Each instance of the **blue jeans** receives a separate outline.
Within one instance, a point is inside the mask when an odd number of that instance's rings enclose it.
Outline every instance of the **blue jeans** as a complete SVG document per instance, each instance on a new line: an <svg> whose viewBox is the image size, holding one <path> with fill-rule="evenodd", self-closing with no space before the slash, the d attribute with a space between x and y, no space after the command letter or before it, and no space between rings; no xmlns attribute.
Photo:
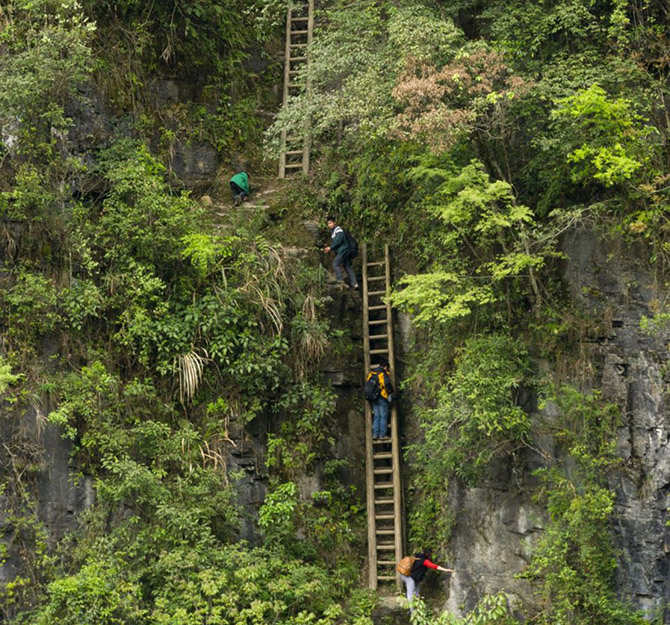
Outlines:
<svg viewBox="0 0 670 625"><path fill-rule="evenodd" d="M381 438L386 436L389 410L389 405L387 399L380 397L372 402L371 401L371 406L373 414L373 438Z"/></svg>
<svg viewBox="0 0 670 625"><path fill-rule="evenodd" d="M357 286L357 281L356 276L351 264L351 260L348 255L343 256L339 254L337 254L333 261L333 268L338 281L343 281L342 266L343 266L349 278L350 286L353 287Z"/></svg>

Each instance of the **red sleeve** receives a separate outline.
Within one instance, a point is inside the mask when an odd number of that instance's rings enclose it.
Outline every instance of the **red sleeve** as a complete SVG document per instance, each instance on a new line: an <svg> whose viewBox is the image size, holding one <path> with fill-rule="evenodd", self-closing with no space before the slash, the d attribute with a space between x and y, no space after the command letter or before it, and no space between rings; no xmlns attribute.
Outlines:
<svg viewBox="0 0 670 625"><path fill-rule="evenodd" d="M425 559L423 563L423 565L429 568L433 569L437 569L438 567L438 565L432 562L428 559Z"/></svg>

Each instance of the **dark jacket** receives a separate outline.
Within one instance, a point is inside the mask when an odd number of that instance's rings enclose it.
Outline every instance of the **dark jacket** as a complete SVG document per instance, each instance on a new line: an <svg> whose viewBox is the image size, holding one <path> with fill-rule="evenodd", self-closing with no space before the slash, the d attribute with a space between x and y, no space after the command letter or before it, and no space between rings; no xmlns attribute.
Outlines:
<svg viewBox="0 0 670 625"><path fill-rule="evenodd" d="M343 229L339 226L335 226L331 232L331 241L329 245L331 251L335 252L337 256L344 257L349 254L349 247L347 239Z"/></svg>
<svg viewBox="0 0 670 625"><path fill-rule="evenodd" d="M424 564L426 560L430 561L426 555L426 554L420 553L414 554L415 560L410 575L416 583L420 583L423 580L428 569Z"/></svg>

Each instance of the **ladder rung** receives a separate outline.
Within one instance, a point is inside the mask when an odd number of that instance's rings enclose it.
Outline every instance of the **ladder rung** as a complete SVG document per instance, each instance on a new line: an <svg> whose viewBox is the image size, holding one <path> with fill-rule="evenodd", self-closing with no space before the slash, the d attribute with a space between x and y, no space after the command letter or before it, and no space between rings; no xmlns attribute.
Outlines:
<svg viewBox="0 0 670 625"><path fill-rule="evenodd" d="M302 85L297 83L289 83L288 86L289 89L293 88L294 89L298 89L302 87Z"/></svg>
<svg viewBox="0 0 670 625"><path fill-rule="evenodd" d="M368 296L386 295L387 293L386 289L381 291L372 291L368 292Z"/></svg>
<svg viewBox="0 0 670 625"><path fill-rule="evenodd" d="M376 535L384 535L386 536L395 535L395 529L376 529L375 532Z"/></svg>
<svg viewBox="0 0 670 625"><path fill-rule="evenodd" d="M307 59L307 57L305 56L301 56L299 57L289 57L289 62L302 61Z"/></svg>
<svg viewBox="0 0 670 625"><path fill-rule="evenodd" d="M390 350L386 349L376 349L374 350L370 350L370 352L368 352L372 355L381 354L388 354Z"/></svg>
<svg viewBox="0 0 670 625"><path fill-rule="evenodd" d="M285 166L285 167L290 168L302 167L302 163L287 163Z"/></svg>
<svg viewBox="0 0 670 625"><path fill-rule="evenodd" d="M377 560L377 564L380 565L394 565L397 563L393 560L394 561Z"/></svg>
<svg viewBox="0 0 670 625"><path fill-rule="evenodd" d="M383 468L381 469L375 469L373 472L374 475L381 475L394 473L392 468Z"/></svg>
<svg viewBox="0 0 670 625"><path fill-rule="evenodd" d="M387 276L383 275L381 276L374 276L368 277L368 281L378 281L385 280Z"/></svg>
<svg viewBox="0 0 670 625"><path fill-rule="evenodd" d="M288 155L294 155L303 154L303 150L292 150L290 151L286 151L285 154Z"/></svg>
<svg viewBox="0 0 670 625"><path fill-rule="evenodd" d="M290 34L293 35L297 35L308 34L309 31L307 30L292 30Z"/></svg>
<svg viewBox="0 0 670 625"><path fill-rule="evenodd" d="M289 75L293 75L298 74L302 71L300 70L289 70Z"/></svg>
<svg viewBox="0 0 670 625"><path fill-rule="evenodd" d="M394 503L394 499L390 498L383 498L381 499L375 500L374 504L379 505L385 505L392 504Z"/></svg>
<svg viewBox="0 0 670 625"><path fill-rule="evenodd" d="M384 334L380 335L373 335L369 336L369 340L377 340L386 339L390 336L387 334Z"/></svg>
<svg viewBox="0 0 670 625"><path fill-rule="evenodd" d="M307 43L290 43L290 47L306 47L307 45Z"/></svg>
<svg viewBox="0 0 670 625"><path fill-rule="evenodd" d="M385 304L383 305L377 305L368 307L368 310L379 310L386 309L387 307L387 305Z"/></svg>
<svg viewBox="0 0 670 625"><path fill-rule="evenodd" d="M379 580L385 581L389 581L396 580L396 576L395 575L391 576L385 575L378 575L377 578Z"/></svg>
<svg viewBox="0 0 670 625"><path fill-rule="evenodd" d="M371 325L378 325L387 323L387 319L384 319L380 320L372 320L368 321L368 324Z"/></svg>
<svg viewBox="0 0 670 625"><path fill-rule="evenodd" d="M375 520L392 520L395 518L394 515L390 514L392 515L379 515L375 516Z"/></svg>
<svg viewBox="0 0 670 625"><path fill-rule="evenodd" d="M386 489L393 488L393 483L381 483L379 484L375 484L374 487L376 489Z"/></svg>
<svg viewBox="0 0 670 625"><path fill-rule="evenodd" d="M392 458L392 453L390 452L383 452L381 453L373 454L373 459L388 459ZM389 501L392 503L392 500Z"/></svg>
<svg viewBox="0 0 670 625"><path fill-rule="evenodd" d="M395 551L395 545L393 544L377 544L377 546L376 547L378 551Z"/></svg>
<svg viewBox="0 0 670 625"><path fill-rule="evenodd" d="M303 17L291 17L291 21L298 21L302 20L302 21L310 19L307 17L309 16L305 16Z"/></svg>
<svg viewBox="0 0 670 625"><path fill-rule="evenodd" d="M386 264L385 261L378 261L374 262L368 262L367 265L368 267L375 266L381 266Z"/></svg>

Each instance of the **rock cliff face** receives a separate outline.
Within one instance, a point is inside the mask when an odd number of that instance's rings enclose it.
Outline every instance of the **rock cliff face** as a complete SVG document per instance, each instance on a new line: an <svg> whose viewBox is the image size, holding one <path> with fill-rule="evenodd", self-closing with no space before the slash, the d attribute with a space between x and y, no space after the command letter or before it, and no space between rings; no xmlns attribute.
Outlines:
<svg viewBox="0 0 670 625"><path fill-rule="evenodd" d="M617 582L620 593L650 615L663 614L663 622L670 623L666 605L670 599L668 572L670 537L666 523L670 485L669 416L667 396L670 330L651 335L640 330L640 320L661 308L665 297L645 263L635 253L604 241L596 232L583 227L564 236L563 249L567 256L563 276L572 300L585 309L601 316L608 331L585 346L592 373L592 385L602 390L605 399L619 404L624 418L617 443L624 467L611 477L611 486L617 493L615 517L612 529L619 554ZM541 464L537 453L527 449L514 461L500 461L491 471L490 477L476 490L454 485L450 499L456 518L449 565L458 571L450 578L434 578L433 593L453 614L468 611L482 594L505 590L512 600L535 601L528 584L513 577L527 565L534 544L544 527L543 511L531 502L532 471ZM323 373L338 393L338 408L329 429L336 434L335 456L349 461L339 476L346 483L354 484L364 499L364 436L361 391L362 368L360 295L334 292L330 312L333 325L346 331L352 348L348 354L323 362ZM92 503L95 494L90 479L73 480L77 467L70 467L69 446L50 425L43 431L34 415L27 415L22 428L42 447L45 461L38 485L38 512L53 541L75 526L77 515ZM230 432L235 445L228 452L229 470L245 475L237 484L245 514L240 536L254 543L257 539L256 518L267 489L264 462L266 436L273 424L258 418L243 431ZM175 150L174 170L187 182L196 186L212 178L218 166L217 155L209 145L193 145ZM103 140L111 132L101 104L75 114L83 120L68 140L68 151L81 152ZM412 328L406 317L396 317L399 356L398 369L402 379L402 354L412 348ZM157 99L169 102L180 98L181 85L166 83L155 85ZM0 569L0 579L12 577L20 554L14 553ZM320 487L318 476L301 482L303 497ZM0 531L4 530L4 542L11 540L11 529L5 522L3 501L0 497ZM406 442L412 442L412 423L405 422ZM553 453L552 440L543 443L544 450ZM552 418L551 407L537 418Z"/></svg>
<svg viewBox="0 0 670 625"><path fill-rule="evenodd" d="M663 615L663 623L670 622L667 605L670 594L668 575L670 536L667 525L668 495L670 491L670 450L667 445L670 416L668 401L668 344L670 333L667 327L652 333L641 331L640 322L643 317L652 317L663 305L666 294L644 261L644 250L625 250L615 243L605 244L591 231L580 228L565 238L564 249L570 259L566 266L565 278L574 299L587 308L600 311L611 322L609 331L590 347L595 374L595 386L602 390L604 398L619 405L623 419L618 438L618 452L623 461L623 468L611 477L611 487L617 492L614 527L615 543L619 551L617 582L620 592L651 616Z"/></svg>
<svg viewBox="0 0 670 625"><path fill-rule="evenodd" d="M591 229L581 228L566 235L562 245L567 257L564 267L564 279L573 300L580 308L601 318L605 332L585 345L586 364L590 366L592 387L602 391L604 399L617 404L621 408L622 422L618 435L618 452L623 461L622 468L611 476L610 487L617 493L612 531L618 555L617 585L619 594L651 617L661 617L664 623L670 622L667 607L670 589L667 573L670 537L667 525L668 496L670 479L670 451L668 447L668 343L670 336L667 329L651 336L640 329L642 316L652 317L664 297L641 254L621 248L616 242L607 242ZM457 615L472 608L481 594L502 591L509 593L513 605L517 598L531 604L535 600L527 583L513 577L528 563L534 542L543 530L544 514L531 500L532 470L539 466L539 456L530 450L523 453L516 464L501 462L492 469L490 478L478 489L454 488L450 499L457 518L451 548L457 573L450 579L440 580L440 590L447 598L443 606ZM539 418L551 420L554 407L549 406ZM544 452L553 453L552 440L543 440Z"/></svg>

